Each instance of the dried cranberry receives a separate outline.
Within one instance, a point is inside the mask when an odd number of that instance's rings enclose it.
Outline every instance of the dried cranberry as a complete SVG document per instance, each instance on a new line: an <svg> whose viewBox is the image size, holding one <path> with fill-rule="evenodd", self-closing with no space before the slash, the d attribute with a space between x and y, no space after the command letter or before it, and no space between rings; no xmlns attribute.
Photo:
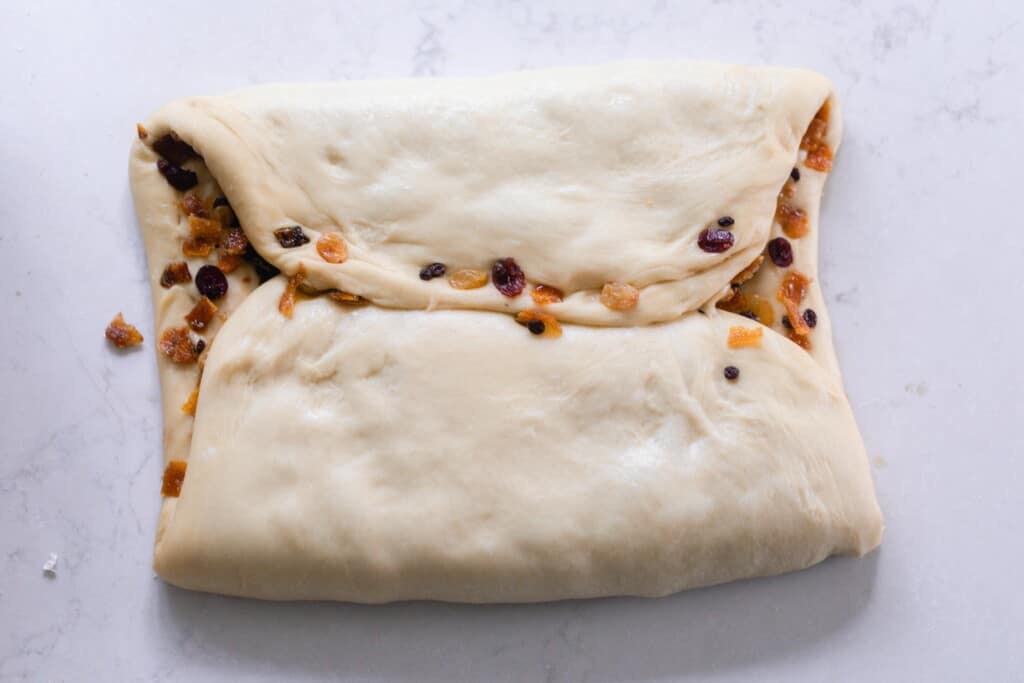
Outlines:
<svg viewBox="0 0 1024 683"><path fill-rule="evenodd" d="M738 378L740 373L738 368L734 366L728 366L724 368L724 375L726 379L730 380L734 380Z"/></svg>
<svg viewBox="0 0 1024 683"><path fill-rule="evenodd" d="M246 261L252 265L258 277L261 284L281 273L278 269L267 261L249 243L243 256Z"/></svg>
<svg viewBox="0 0 1024 683"><path fill-rule="evenodd" d="M212 300L216 300L222 297L227 293L228 287L228 282L226 277L220 269L213 265L204 265L198 271L195 276L195 283L198 290L201 294Z"/></svg>
<svg viewBox="0 0 1024 683"><path fill-rule="evenodd" d="M733 218L729 216L725 216L718 219L717 224L721 227L726 228L732 226L735 222Z"/></svg>
<svg viewBox="0 0 1024 683"><path fill-rule="evenodd" d="M793 261L793 256L791 244L785 237L778 237L769 241L767 245L768 254L772 261L776 266L784 268L790 266Z"/></svg>
<svg viewBox="0 0 1024 683"><path fill-rule="evenodd" d="M435 262L421 269L419 276L421 280L427 281L445 275L446 271L446 267L443 263Z"/></svg>
<svg viewBox="0 0 1024 683"><path fill-rule="evenodd" d="M198 184L198 178L195 172L180 167L171 163L164 159L158 159L157 166L159 171L171 186L180 191L184 191L190 189Z"/></svg>
<svg viewBox="0 0 1024 683"><path fill-rule="evenodd" d="M698 238L698 245L703 251L711 253L720 253L726 251L732 247L734 243L734 237L732 233L726 230L720 229L707 228L701 232Z"/></svg>
<svg viewBox="0 0 1024 683"><path fill-rule="evenodd" d="M173 164L179 166L192 158L198 156L190 145L176 137L172 134L168 133L153 142L152 147L159 155Z"/></svg>
<svg viewBox="0 0 1024 683"><path fill-rule="evenodd" d="M519 295L525 287L525 275L521 269L512 258L504 258L495 262L492 267L492 280L496 288L506 297L514 297Z"/></svg>
<svg viewBox="0 0 1024 683"><path fill-rule="evenodd" d="M791 172L790 176L794 182L798 182L800 179L800 172L798 168L794 167Z"/></svg>
<svg viewBox="0 0 1024 683"><path fill-rule="evenodd" d="M545 325L543 321L535 319L530 321L527 325L530 332L535 335L540 335L544 333L545 329Z"/></svg>
<svg viewBox="0 0 1024 683"><path fill-rule="evenodd" d="M274 232L276 239L283 248L295 248L307 243L310 241L299 225L276 229Z"/></svg>
<svg viewBox="0 0 1024 683"><path fill-rule="evenodd" d="M815 328L817 323L817 317L816 312L812 309L808 308L803 312L802 316L805 322L809 328Z"/></svg>

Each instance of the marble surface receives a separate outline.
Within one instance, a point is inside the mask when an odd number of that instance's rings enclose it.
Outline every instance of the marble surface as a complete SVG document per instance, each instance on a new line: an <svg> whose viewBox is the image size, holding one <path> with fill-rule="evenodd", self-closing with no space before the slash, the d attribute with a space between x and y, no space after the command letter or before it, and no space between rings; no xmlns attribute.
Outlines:
<svg viewBox="0 0 1024 683"><path fill-rule="evenodd" d="M1019 2L862 1L673 3L664 1L490 2L213 3L179 0L173 3L3 3L0 12L0 288L3 316L0 339L0 680L358 680L615 681L1022 680L1024 601L1016 577L1024 558L1020 529L1024 464L1020 296L1024 234L1017 205L1021 191L1024 12ZM848 130L825 202L823 272L849 392L866 439L888 527L882 550L863 560L838 559L797 574L695 591L660 600L616 599L527 606L269 604L181 592L157 581L148 565L158 505L160 414L152 348L114 354L103 341L103 326L119 309L152 339L149 293L127 185L127 153L136 121L168 99L265 81L449 75L663 55L815 67L837 81ZM51 551L60 554L55 577L41 570Z"/></svg>

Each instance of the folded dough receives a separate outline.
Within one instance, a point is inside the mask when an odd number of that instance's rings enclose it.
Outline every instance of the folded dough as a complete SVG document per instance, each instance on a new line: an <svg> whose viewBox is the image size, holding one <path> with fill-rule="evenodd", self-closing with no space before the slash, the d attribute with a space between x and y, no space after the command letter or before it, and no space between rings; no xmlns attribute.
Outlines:
<svg viewBox="0 0 1024 683"><path fill-rule="evenodd" d="M132 188L147 249L158 332L177 325L200 297L192 283L161 287L162 268L180 257L189 226L177 193L158 172L151 141L173 131L202 157L185 165L198 174L200 195L226 196L256 251L284 273L262 285L248 264L228 274L229 289L204 337L208 344L194 421L180 408L199 381L200 366L158 358L164 397L165 459L189 462L180 497L164 498L154 560L161 577L184 588L271 599L530 601L622 594L648 595L805 567L835 553L864 554L880 542L882 524L860 438L842 388L817 275L817 209L826 175L805 166L800 140L823 103L832 109L825 141L836 148L841 126L829 82L811 71L663 61L529 72L488 78L265 86L171 103L145 124L149 134L132 148ZM780 312L756 348L728 348L729 328L757 324L714 307L734 291L730 284L782 230L775 218L777 198L795 166L802 175L787 193L806 212L810 233L792 241L795 265L812 280L803 303L818 313L809 353L787 339ZM543 308L565 325L561 339L534 338L505 314L536 307L527 292L509 299L492 286L463 291L418 276L428 262L480 269L505 256L515 257L530 283L560 288L565 300ZM348 309L323 296L300 301L291 320L277 313L284 280L302 267L313 290L341 289L367 298L372 305ZM599 303L601 286L626 280L641 290L636 309L616 312ZM736 244L721 254L698 249L697 234L726 215ZM787 269L767 264L741 290L770 300ZM318 235L339 232L350 248L347 262L328 264L315 250ZM294 249L279 245L273 230L299 224L311 241ZM722 377L727 364L742 369L739 381ZM192 274L210 259L189 258Z"/></svg>

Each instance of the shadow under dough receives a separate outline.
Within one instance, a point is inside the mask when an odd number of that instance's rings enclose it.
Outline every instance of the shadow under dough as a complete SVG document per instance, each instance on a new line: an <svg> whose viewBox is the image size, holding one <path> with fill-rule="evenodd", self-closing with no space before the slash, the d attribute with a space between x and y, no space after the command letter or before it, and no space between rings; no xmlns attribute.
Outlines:
<svg viewBox="0 0 1024 683"><path fill-rule="evenodd" d="M684 592L662 599L616 598L523 605L471 605L419 602L372 606L337 603L274 603L189 592L160 584L156 625L162 642L177 642L195 673L231 677L248 672L316 679L347 675L421 681L482 680L568 680L610 681L697 677L718 670L740 669L814 646L848 625L869 602L880 553L876 552L863 559L835 558L800 572Z"/></svg>

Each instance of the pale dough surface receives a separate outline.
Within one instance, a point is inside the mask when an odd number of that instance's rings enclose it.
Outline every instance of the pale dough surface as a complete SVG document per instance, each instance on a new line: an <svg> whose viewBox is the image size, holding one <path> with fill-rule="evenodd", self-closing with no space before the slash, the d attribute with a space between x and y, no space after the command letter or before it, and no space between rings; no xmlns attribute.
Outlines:
<svg viewBox="0 0 1024 683"><path fill-rule="evenodd" d="M561 340L535 339L508 317L479 311L408 312L371 307L343 309L325 297L300 303L291 321L274 313L284 283L275 278L251 295L224 327L206 365L189 467L175 515L156 548L156 570L168 581L188 588L274 599L332 599L373 602L418 598L479 602L530 601L615 594L660 595L696 586L802 568L835 553L862 554L879 543L881 521L857 428L843 392L804 351L779 335L768 334L761 348L730 350L724 345L729 326L747 321L727 312L712 319L697 315L664 325L608 329L568 325ZM724 380L722 366L742 367L742 382Z"/></svg>
<svg viewBox="0 0 1024 683"><path fill-rule="evenodd" d="M164 395L165 459L190 461L181 497L164 499L154 563L160 576L182 587L272 599L527 601L616 594L659 595L690 587L806 567L834 553L863 554L880 543L882 524L859 434L842 388L817 275L818 206L826 175L805 169L795 197L808 214L812 234L793 243L796 262L814 280L805 303L820 315L809 354L769 328L760 349L727 349L728 326L756 324L712 306L779 228L773 221L775 198L799 157L798 143L808 123L833 90L825 78L804 70L664 62L521 73L489 78L261 87L171 103L146 123L153 137L174 130L204 157L188 165L227 196L256 248L288 276L303 263L314 286L360 293L375 304L350 311L324 298L300 302L291 321L276 312L283 277L257 286L248 266L231 275L228 298L217 303L230 319L214 326L195 421L179 409L198 379L198 369L158 358ZM187 224L146 143L132 150L132 188L150 266L158 331L177 325L199 297L194 287L160 288L163 265L179 257ZM527 293L509 300L491 286L469 292L418 279L419 268L432 261L484 269L504 255L516 258L531 282L561 287L568 297L548 310L567 324L561 340L535 339L503 313L534 307ZM610 312L596 300L600 285L622 279L641 287L640 306L631 313ZM697 233L725 214L735 218L736 247L722 255L697 249ZM340 266L323 262L313 247L321 231L339 231L350 244L351 258ZM272 229L299 223L312 239L304 248L281 249ZM778 286L779 269L763 267L750 287L769 298ZM837 148L841 126L834 101L828 141ZM722 367L741 367L740 382L725 382Z"/></svg>
<svg viewBox="0 0 1024 683"><path fill-rule="evenodd" d="M626 325L671 320L721 295L729 280L761 252L770 235L777 193L793 168L803 131L832 90L829 80L811 71L770 67L753 68L698 62L625 62L605 66L516 73L483 78L260 86L220 96L179 100L162 109L146 123L155 136L173 130L198 150L230 199L256 249L288 275L304 262L313 286L347 290L389 307L517 311L532 306L528 295L509 300L492 287L469 291L453 290L442 278L424 285L417 273L428 262L488 270L496 258L515 257L530 282L556 286L569 296L550 310L561 320L600 325ZM627 281L644 290L637 308L628 314L607 310L597 299L606 281ZM734 218L735 246L723 254L708 254L697 248L698 233L724 215ZM350 260L340 265L325 263L314 250L318 234L339 231L350 244ZM273 229L299 224L312 239L303 247L285 250L274 240ZM842 127L837 108L828 135L834 149Z"/></svg>

